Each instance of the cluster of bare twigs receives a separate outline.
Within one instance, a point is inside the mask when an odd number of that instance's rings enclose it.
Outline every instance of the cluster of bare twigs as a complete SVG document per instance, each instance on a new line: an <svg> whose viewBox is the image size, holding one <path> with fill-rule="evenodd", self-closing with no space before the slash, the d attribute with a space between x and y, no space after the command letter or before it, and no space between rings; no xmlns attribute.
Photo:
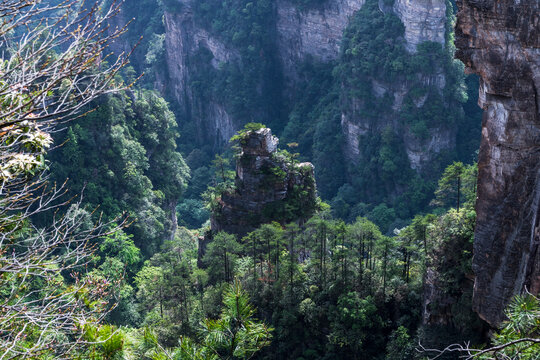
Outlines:
<svg viewBox="0 0 540 360"><path fill-rule="evenodd" d="M100 95L118 90L119 84L111 86L114 77L122 67L126 65L129 54L105 55L108 45L126 31L126 27L111 29L108 24L119 11L119 4L116 0L105 10L100 8L97 2L87 9L81 0L66 0L57 5L41 0L2 0L0 4L0 61L0 97L3 101L0 113L0 129L5 129L25 121L45 123L49 122L58 123L79 114L83 107Z"/></svg>
<svg viewBox="0 0 540 360"><path fill-rule="evenodd" d="M434 360L442 357L450 353L458 353L460 358L469 360L475 359L513 360L524 359L540 360L540 299L535 296L525 289L523 295L518 295L509 305L506 311L507 319L502 325L502 329L493 337L493 345L482 349L471 347L471 343L459 344L452 344L443 349L437 349L427 348L419 343L416 349L419 353L430 355L429 359Z"/></svg>
<svg viewBox="0 0 540 360"><path fill-rule="evenodd" d="M52 141L49 133L59 124L80 115L85 107L99 96L122 89L125 85L115 82L115 75L126 65L129 54L107 54L107 47L125 31L126 27L111 29L108 24L119 11L120 2L114 1L104 9L97 2L88 7L82 0L65 0L57 2L42 0L0 0L0 359L31 358L48 353L59 359L69 358L69 354L85 343L85 326L98 323L105 316L109 283L105 280L81 276L78 272L90 259L97 239L115 230L113 226L100 220L92 222L89 214L80 208L81 200L65 199L66 184L56 185L49 184L43 172L45 165L44 155ZM32 219L41 214L48 217L47 225L39 228L32 224Z"/></svg>
<svg viewBox="0 0 540 360"><path fill-rule="evenodd" d="M512 360L516 359L502 353L502 350L520 344L530 344L528 345L540 344L540 338L522 338L515 340L500 345L494 346L484 349L479 349L471 348L469 343L465 343L464 345L458 344L452 344L443 349L436 349L426 348L420 344L418 344L417 351L423 353L436 354L428 359L432 360L437 359L449 353L460 353L460 358L468 360L478 358L482 358L482 356L487 356L491 359L504 360Z"/></svg>

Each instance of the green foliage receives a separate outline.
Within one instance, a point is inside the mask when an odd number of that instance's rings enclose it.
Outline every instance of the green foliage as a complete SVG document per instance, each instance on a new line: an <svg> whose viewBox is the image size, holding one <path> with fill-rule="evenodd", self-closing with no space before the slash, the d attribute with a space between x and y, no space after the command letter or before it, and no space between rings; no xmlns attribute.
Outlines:
<svg viewBox="0 0 540 360"><path fill-rule="evenodd" d="M533 360L538 359L540 352L540 300L530 294L520 295L516 296L508 306L506 312L508 319L502 325L502 329L493 337L492 347L504 346L501 350L488 351L484 354L477 357L481 359L490 359L494 356L498 358L507 358L525 360ZM528 338L534 341L520 341Z"/></svg>
<svg viewBox="0 0 540 360"><path fill-rule="evenodd" d="M164 242L160 251L146 261L140 270L136 267L140 256L130 235L123 233L107 236L99 248L100 265L90 274L95 278L125 273L116 277L114 291L124 314L131 314L135 308L140 317L131 323L140 328L118 332L109 348L94 346L95 353L106 352L127 358L154 359L233 359L248 358L255 354L260 359L283 358L328 359L342 358L361 359L365 358L408 359L412 357L422 310L421 303L422 283L428 268L436 272L436 286L442 298L449 303L443 307L436 300L427 307L433 315L439 310L451 315L452 324L467 336L469 327L475 327L477 319L470 311L470 293L467 289L475 218L474 211L468 205L460 211L451 210L439 217L433 215L417 216L409 225L396 232L393 237L384 236L376 224L362 216L349 224L331 218L329 208L303 223L284 226L276 222L263 225L238 241L234 235L218 232L206 247L206 254L199 260L197 233L180 227L174 240ZM380 207L371 212L373 219L385 223L390 221L386 214L390 210ZM253 319L256 310L275 330ZM293 163L297 160L290 154L284 152L277 155ZM127 322L128 315L112 317L116 323ZM354 193L344 188L343 197ZM417 335L423 342L428 335ZM224 160L217 158L216 167ZM523 317L519 323L524 324L527 318Z"/></svg>
<svg viewBox="0 0 540 360"><path fill-rule="evenodd" d="M84 340L90 343L89 348L81 353L74 355L74 359L103 360L119 360L124 358L125 335L123 331L110 325L103 325L101 326L87 326L84 335Z"/></svg>
<svg viewBox="0 0 540 360"><path fill-rule="evenodd" d="M230 140L231 143L236 143L237 141L240 145L244 145L250 132L255 132L266 127L266 126L260 123L249 123L245 125L243 129L239 130Z"/></svg>
<svg viewBox="0 0 540 360"><path fill-rule="evenodd" d="M387 345L386 352L385 360L408 360L413 358L414 352L414 346L411 341L411 337L408 333L407 328L401 326L393 332Z"/></svg>
<svg viewBox="0 0 540 360"><path fill-rule="evenodd" d="M221 359L241 359L250 358L263 347L268 346L270 342L272 329L262 323L251 320L256 310L249 304L248 295L242 288L239 282L237 280L225 290L223 302L224 306L219 320L212 320L208 319L203 323L201 333L203 337L203 346L209 349Z"/></svg>
<svg viewBox="0 0 540 360"><path fill-rule="evenodd" d="M248 359L270 343L272 328L267 327L264 323L254 320L255 309L249 303L249 298L239 282L236 281L226 287L223 296L223 309L218 320L206 319L200 323L200 341L195 341L188 337L182 336L179 340L179 347L168 349L161 345L158 337L151 329L145 328L142 335L139 335L138 346L136 346L136 352L145 359L159 360L166 359L202 360L223 359Z"/></svg>
<svg viewBox="0 0 540 360"><path fill-rule="evenodd" d="M465 165L460 162L455 162L446 168L441 178L438 183L438 187L435 193L436 198L432 202L433 205L444 206L442 207L454 206L459 212L460 206L473 204L476 199L476 183L478 175L478 171L477 164Z"/></svg>
<svg viewBox="0 0 540 360"><path fill-rule="evenodd" d="M174 116L163 99L148 91L139 91L133 100L125 94L109 96L96 102L98 109L73 123L63 137L57 140L60 144L65 141L65 145L51 155L53 178L58 180L70 178L71 194L80 194L84 188L84 203L92 209L98 207L109 220L127 211L135 221L128 231L133 237L134 242L147 256L158 249L163 239L170 237L172 226L169 213L173 211L187 184L189 170L182 157L176 150L176 139L178 135Z"/></svg>
<svg viewBox="0 0 540 360"><path fill-rule="evenodd" d="M210 278L214 282L223 281L227 282L232 280L235 270L236 260L241 250L241 245L236 240L235 236L222 232L218 232L213 238L206 251L203 261L206 264Z"/></svg>
<svg viewBox="0 0 540 360"><path fill-rule="evenodd" d="M185 199L176 207L177 213L177 217L180 225L185 226L191 229L196 229L200 228L209 217L210 213L205 206L202 200L192 199Z"/></svg>
<svg viewBox="0 0 540 360"><path fill-rule="evenodd" d="M351 292L342 295L339 297L335 314L339 316L332 322L333 328L329 339L331 344L340 348L345 348L353 354L357 354L362 352L367 353L372 352L374 348L378 347L382 337L378 338L376 334L381 329L383 325L373 298L368 297L362 300L357 292Z"/></svg>

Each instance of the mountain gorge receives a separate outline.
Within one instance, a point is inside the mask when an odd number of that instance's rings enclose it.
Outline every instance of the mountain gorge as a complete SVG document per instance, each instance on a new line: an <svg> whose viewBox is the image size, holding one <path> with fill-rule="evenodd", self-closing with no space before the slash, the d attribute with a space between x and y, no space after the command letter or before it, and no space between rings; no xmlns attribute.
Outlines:
<svg viewBox="0 0 540 360"><path fill-rule="evenodd" d="M0 358L118 360L203 360L236 359L353 360L502 359L538 360L540 349L540 103L540 21L538 0L147 0L103 1L87 11L83 0L56 3L45 0L9 0L20 6L0 29L0 160Z"/></svg>
<svg viewBox="0 0 540 360"><path fill-rule="evenodd" d="M465 81L461 63L453 59L452 35L453 5L444 1L354 1L350 0L296 1L182 1L164 1L163 14L163 29L156 30L162 42L162 61L149 72L155 81L153 86L169 99L179 119L183 139L180 146L189 159L189 155L218 153L226 149L229 138L247 122L266 123L286 143L297 143L303 161L314 162L321 196L332 204L336 212L349 219L375 211L376 206L388 215L387 227L393 222L398 224L428 205L437 178L447 164L458 159L469 162L473 159L479 136L478 111L475 107L475 78ZM209 161L189 164L194 171ZM351 191L357 194L352 197L344 195ZM143 44L141 51L152 48Z"/></svg>

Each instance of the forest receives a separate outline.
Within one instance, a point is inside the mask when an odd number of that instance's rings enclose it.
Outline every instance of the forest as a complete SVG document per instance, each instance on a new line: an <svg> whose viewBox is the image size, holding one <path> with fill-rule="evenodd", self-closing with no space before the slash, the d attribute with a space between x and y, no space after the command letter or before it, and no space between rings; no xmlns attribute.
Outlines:
<svg viewBox="0 0 540 360"><path fill-rule="evenodd" d="M504 310L505 321L495 327L475 311L473 296L476 269L473 260L477 211L482 110L478 105L479 76L465 74L463 62L454 58L457 5L443 0L442 41L422 41L410 52L407 41L408 26L397 12L397 0L367 0L346 19L334 58L322 60L308 54L288 70L282 52L280 5L290 6L298 17L316 17L335 6L341 11L344 0L102 0L93 4L80 1L7 0L0 4L0 266L0 359L160 360L247 359L377 359L381 360L434 359L540 359L540 299L528 290L513 297Z"/></svg>

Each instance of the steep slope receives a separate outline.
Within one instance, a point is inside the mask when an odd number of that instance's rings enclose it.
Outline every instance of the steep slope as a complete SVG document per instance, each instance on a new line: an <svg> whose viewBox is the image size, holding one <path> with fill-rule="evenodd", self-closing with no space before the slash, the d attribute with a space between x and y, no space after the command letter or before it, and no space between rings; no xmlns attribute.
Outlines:
<svg viewBox="0 0 540 360"><path fill-rule="evenodd" d="M204 49L209 53L210 59L209 63L212 68L217 69L220 63L232 61L239 59L239 54L212 35L206 30L196 24L193 17L192 0L183 0L181 12L165 12L164 17L165 30L166 60L168 71L168 90L177 102L181 114L185 118L196 124L196 134L199 142L209 142L216 145L223 145L234 134L235 128L231 117L221 104L214 99L201 99L196 92L193 85L192 73L196 73L200 65L194 61L195 55Z"/></svg>
<svg viewBox="0 0 540 360"><path fill-rule="evenodd" d="M378 223L385 230L400 226L399 219L406 219L429 204L435 179L447 163L458 157L456 152L458 139L473 138L478 134L474 130L467 134L457 134L465 123L475 123L463 110L463 102L467 99L462 64L453 59L453 46L451 34L445 31L453 22L453 9L443 2L411 1L384 7L384 2L367 0L361 9L352 16L345 30L338 59L327 69L319 65L324 70L315 75L303 75L306 80L298 86L299 92L304 88L317 89L318 101L313 101L311 92L305 99L297 100L284 134L287 141L299 141L302 154L312 153L309 160L314 162L320 191L326 199L333 199L332 206L338 215L351 221L357 216L368 216L375 221L385 216L391 220ZM471 152L461 159L471 161ZM388 206L383 208L375 209L383 202ZM325 72L330 80L321 81Z"/></svg>
<svg viewBox="0 0 540 360"><path fill-rule="evenodd" d="M363 6L365 0L344 0L324 1L322 5L305 9L301 9L289 0L277 0L276 5L277 18L276 23L278 48L280 55L280 60L283 65L285 75L293 80L297 80L297 67L309 57L324 62L334 60L338 58L343 33L349 22L350 17Z"/></svg>
<svg viewBox="0 0 540 360"><path fill-rule="evenodd" d="M405 26L405 38L407 42L407 49L412 52L416 51L416 46L425 41L431 41L441 43L445 43L446 21L446 4L445 0L396 0L394 4L394 10Z"/></svg>
<svg viewBox="0 0 540 360"><path fill-rule="evenodd" d="M539 222L540 208L540 89L540 6L537 0L514 1L510 0L463 0L458 2L459 9L456 33L457 57L465 63L469 71L479 74L481 78L479 103L484 110L479 161L478 199L476 204L477 222L475 237L473 269L476 275L473 305L478 313L492 325L498 325L504 318L503 310L513 295L528 290L536 294L540 292L540 226Z"/></svg>

